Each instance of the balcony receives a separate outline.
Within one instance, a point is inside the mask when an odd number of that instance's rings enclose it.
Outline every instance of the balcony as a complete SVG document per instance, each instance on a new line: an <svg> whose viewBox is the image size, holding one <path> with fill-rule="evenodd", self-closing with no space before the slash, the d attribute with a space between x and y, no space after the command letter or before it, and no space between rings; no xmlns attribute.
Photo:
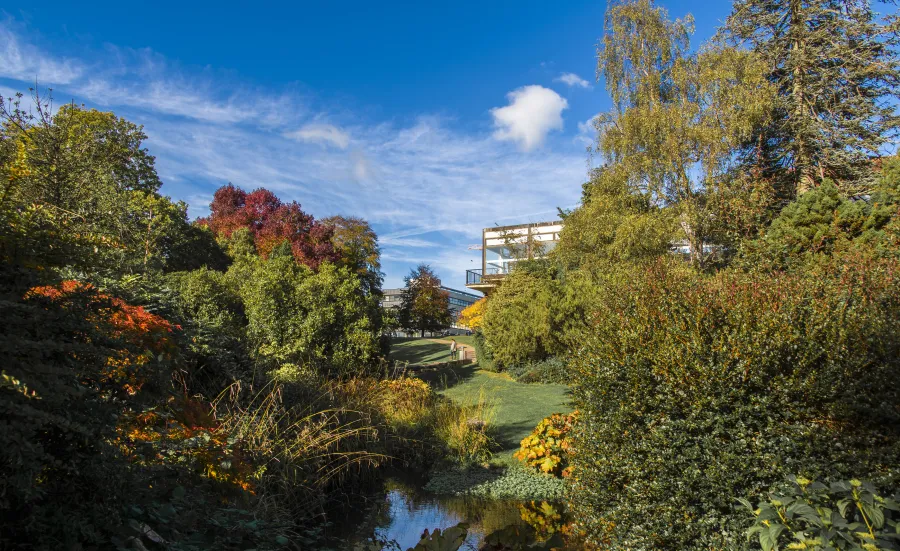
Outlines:
<svg viewBox="0 0 900 551"><path fill-rule="evenodd" d="M483 292L493 289L506 274L499 270L489 268L488 273L484 274L483 270L479 269L466 271L466 287Z"/></svg>
<svg viewBox="0 0 900 551"><path fill-rule="evenodd" d="M467 270L466 286L471 289L489 293L503 278L514 270L518 262L544 257L554 249L558 241L562 225L561 221L547 222L485 228L482 233L482 244L469 247L482 251L481 270Z"/></svg>

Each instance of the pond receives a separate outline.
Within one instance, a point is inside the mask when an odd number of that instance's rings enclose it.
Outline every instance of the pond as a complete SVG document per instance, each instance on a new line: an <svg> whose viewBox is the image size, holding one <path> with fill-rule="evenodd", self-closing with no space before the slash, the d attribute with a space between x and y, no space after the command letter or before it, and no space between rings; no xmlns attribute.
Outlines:
<svg viewBox="0 0 900 551"><path fill-rule="evenodd" d="M441 496L422 492L424 481L415 475L397 474L385 478L381 491L362 510L355 508L355 513L335 521L329 532L334 535L329 543L333 550L351 551L376 535L383 541L395 541L403 551L416 545L426 529L430 532L436 528L445 529L463 522L468 523L468 536L461 550L476 551L483 545L486 536L510 526L519 526L530 533L534 529L539 540L548 537L562 526L564 519L563 506L558 503L504 500L470 497Z"/></svg>

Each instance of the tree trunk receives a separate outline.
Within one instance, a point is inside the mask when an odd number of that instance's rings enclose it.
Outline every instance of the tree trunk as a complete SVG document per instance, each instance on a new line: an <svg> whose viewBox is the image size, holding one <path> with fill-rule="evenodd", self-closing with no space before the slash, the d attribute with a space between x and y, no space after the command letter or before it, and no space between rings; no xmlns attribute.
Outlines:
<svg viewBox="0 0 900 551"><path fill-rule="evenodd" d="M805 133L807 125L803 122L806 117L805 98L805 73L804 69L805 59L805 19L801 0L791 0L790 8L791 12L790 21L792 40L792 66L793 81L791 90L794 124L790 138L794 140L795 157L794 162L794 168L797 173L797 196L815 187L814 168Z"/></svg>

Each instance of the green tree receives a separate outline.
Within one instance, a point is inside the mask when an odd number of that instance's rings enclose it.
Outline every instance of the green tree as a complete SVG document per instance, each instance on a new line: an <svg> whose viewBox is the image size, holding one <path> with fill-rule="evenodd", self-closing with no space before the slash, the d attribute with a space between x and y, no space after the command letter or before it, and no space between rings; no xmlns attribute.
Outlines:
<svg viewBox="0 0 900 551"><path fill-rule="evenodd" d="M653 200L656 205L670 208L677 217L681 237L690 245L691 259L696 266L705 266L710 258L710 245L715 244L721 218L712 207L720 204L713 198L733 195L727 176L735 169L735 151L765 122L771 107L771 87L765 78L765 68L755 54L713 44L692 55L689 51L689 38L693 30L692 18L671 21L664 9L655 7L651 0L624 0L611 3L606 14L604 36L598 54L598 74L603 75L615 109L597 118L597 151L618 177L625 178L629 189Z"/></svg>
<svg viewBox="0 0 900 551"><path fill-rule="evenodd" d="M187 220L187 206L159 194L160 182L155 171L154 159L142 145L146 137L142 128L112 114L68 104L63 106L54 114L51 104L35 94L33 117L20 106L19 99L0 102L0 172L6 176L0 183L0 211L9 224L4 228L5 238L32 256L32 263L48 266L78 264L81 269L93 272L101 269L132 272L152 270L184 270L206 265L224 269L228 261L209 234L191 226ZM50 242L67 245L54 248Z"/></svg>
<svg viewBox="0 0 900 551"><path fill-rule="evenodd" d="M583 268L592 272L606 269L612 265L624 262L632 262L665 254L668 250L675 229L670 213L656 205L651 196L631 187L621 165L592 170L590 181L584 184L581 205L564 216L564 225L558 244L552 254L568 269Z"/></svg>
<svg viewBox="0 0 900 551"><path fill-rule="evenodd" d="M368 293L380 294L383 278L380 261L381 252L378 243L377 235L366 220L356 217L333 216L321 220L322 224L333 228L332 241L335 248L340 254L337 264L341 266L346 266L358 274Z"/></svg>
<svg viewBox="0 0 900 551"><path fill-rule="evenodd" d="M253 268L248 277L246 267L237 262L232 268L244 275L240 292L248 321L247 333L258 359L274 369L288 363L308 367L324 375L344 376L364 373L375 364L380 353L381 313L377 298L364 292L357 275L346 268L340 268L328 263L323 264L317 272L295 262L288 247L282 251L276 248L268 259L252 259Z"/></svg>
<svg viewBox="0 0 900 551"><path fill-rule="evenodd" d="M404 279L405 287L401 295L401 304L399 314L399 321L401 326L408 330L420 331L423 338L425 331L436 331L448 326L451 321L451 315L449 307L449 294L441 288L441 282L429 265L421 264L415 269L411 270L410 274Z"/></svg>
<svg viewBox="0 0 900 551"><path fill-rule="evenodd" d="M802 195L783 209L762 237L747 244L744 250L743 264L750 269L759 267L780 269L796 267L805 261L842 251L865 250L880 255L896 255L898 242L898 212L900 208L900 179L895 177L900 161L896 157L885 161L883 174L869 196L850 198L846 197L831 180L826 180L818 187Z"/></svg>
<svg viewBox="0 0 900 551"><path fill-rule="evenodd" d="M515 269L487 299L481 330L491 352L494 365L501 369L564 354L574 346L585 326L586 299L590 298L590 291L581 284L586 281L575 272L567 274L568 279L564 281L561 272L547 260L520 261Z"/></svg>
<svg viewBox="0 0 900 551"><path fill-rule="evenodd" d="M896 15L880 18L869 0L736 0L721 34L734 43L747 46L764 60L768 77L777 90L776 114L773 121L756 140L759 156L750 162L762 163L800 192L807 191L829 178L836 182L839 188L850 194L863 192L876 181L869 157L879 155L897 134L900 123L895 107L900 81L900 66L897 55L898 28Z"/></svg>

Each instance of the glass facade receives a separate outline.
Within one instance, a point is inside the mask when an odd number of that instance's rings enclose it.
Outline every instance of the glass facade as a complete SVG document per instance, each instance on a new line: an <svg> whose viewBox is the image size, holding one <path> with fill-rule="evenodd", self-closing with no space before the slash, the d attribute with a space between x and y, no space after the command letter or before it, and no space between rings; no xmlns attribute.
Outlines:
<svg viewBox="0 0 900 551"><path fill-rule="evenodd" d="M496 278L501 278L515 269L517 263L523 260L543 258L556 247L562 227L562 221L549 222L489 228L483 229L482 258L482 270L467 270L466 286L486 293L497 284Z"/></svg>

